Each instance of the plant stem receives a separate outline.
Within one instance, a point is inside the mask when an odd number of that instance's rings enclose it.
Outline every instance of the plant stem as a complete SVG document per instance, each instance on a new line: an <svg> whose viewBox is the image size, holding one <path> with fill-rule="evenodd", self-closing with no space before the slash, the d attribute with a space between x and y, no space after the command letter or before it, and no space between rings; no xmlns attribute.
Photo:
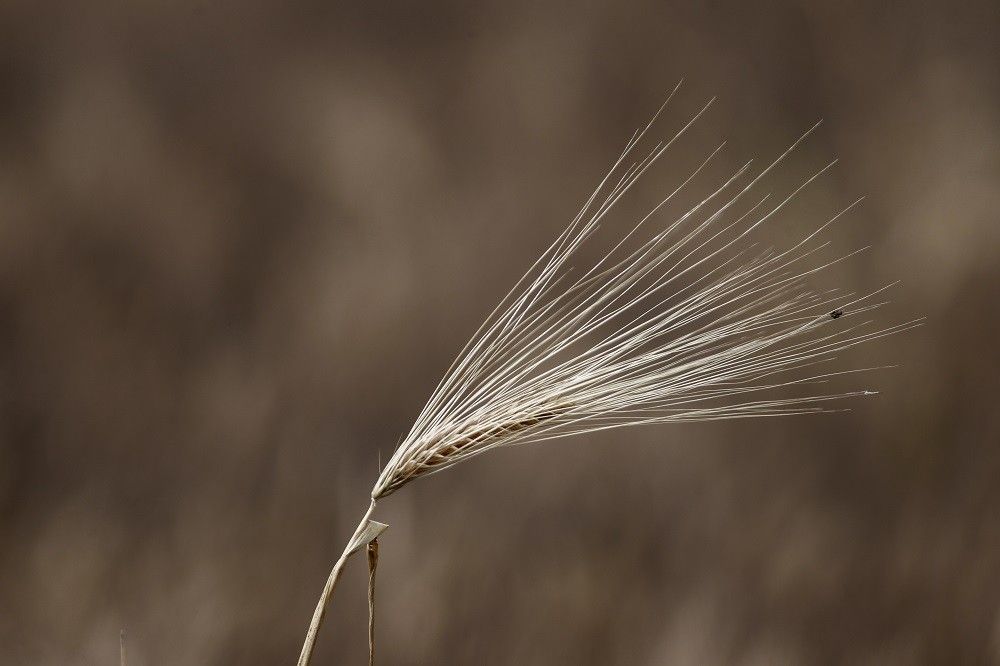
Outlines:
<svg viewBox="0 0 1000 666"><path fill-rule="evenodd" d="M368 598L369 610L369 666L374 666L375 661L375 578L378 559L378 550L379 546L377 537L367 544L367 550L369 569Z"/></svg>
<svg viewBox="0 0 1000 666"><path fill-rule="evenodd" d="M302 649L297 666L308 666L319 630L325 615L327 605L345 564L349 556L355 552L360 544L355 543L364 530L375 508L376 502L372 499L370 506L362 518L340 557L335 564L327 580L314 612Z"/></svg>

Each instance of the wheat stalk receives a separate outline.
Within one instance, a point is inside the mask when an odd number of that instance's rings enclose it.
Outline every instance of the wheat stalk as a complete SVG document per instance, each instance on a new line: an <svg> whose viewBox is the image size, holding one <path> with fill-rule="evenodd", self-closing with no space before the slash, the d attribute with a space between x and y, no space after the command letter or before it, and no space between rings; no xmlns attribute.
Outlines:
<svg viewBox="0 0 1000 666"><path fill-rule="evenodd" d="M818 370L844 349L918 326L920 319L878 329L868 319L851 325L848 320L883 305L875 299L892 284L861 294L811 290L807 278L866 249L823 261L815 258L830 242L817 240L822 232L861 201L850 204L791 247L780 251L756 246L750 235L836 163L830 162L773 205L769 194L755 194L762 180L817 127L811 128L775 160L753 175L749 161L673 221L641 242L640 230L683 190L688 190L725 144L717 146L689 175L589 269L574 276L569 263L615 205L712 104L712 100L672 136L636 159L636 150L676 91L677 87L649 123L637 131L577 215L493 311L457 357L375 483L368 510L334 568L318 604L298 665L307 665L324 611L346 559L363 545L375 503L414 479L444 470L474 456L499 447L642 424L777 416L835 411L828 401L876 393L868 389L842 393L803 389L823 385L832 377L875 368Z"/></svg>

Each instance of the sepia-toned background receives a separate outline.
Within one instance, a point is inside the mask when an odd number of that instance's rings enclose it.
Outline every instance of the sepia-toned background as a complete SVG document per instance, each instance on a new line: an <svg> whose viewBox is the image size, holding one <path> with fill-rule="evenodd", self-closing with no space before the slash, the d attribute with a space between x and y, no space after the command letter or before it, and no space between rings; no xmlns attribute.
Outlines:
<svg viewBox="0 0 1000 666"><path fill-rule="evenodd" d="M380 664L1000 664L1000 35L996 2L463 2L177 1L45 3L9 0L0 9L0 664L117 664L119 630L127 629L129 664L293 664L322 583L364 507L376 475L467 336L575 212L630 136L681 78L687 80L656 131L669 135L715 94L715 107L606 225L621 231L719 138L730 139L723 164L773 157L821 117L826 123L769 186L780 194L834 156L841 162L760 239L783 247L862 194L868 200L830 232L834 252L873 247L819 281L858 290L899 280L881 322L928 316L925 327L844 356L844 368L885 362L901 366L844 384L882 390L844 414L636 429L495 453L408 487L380 504L376 517L387 522L379 571ZM365 566L351 561L320 637L315 664L360 664L366 659Z"/></svg>

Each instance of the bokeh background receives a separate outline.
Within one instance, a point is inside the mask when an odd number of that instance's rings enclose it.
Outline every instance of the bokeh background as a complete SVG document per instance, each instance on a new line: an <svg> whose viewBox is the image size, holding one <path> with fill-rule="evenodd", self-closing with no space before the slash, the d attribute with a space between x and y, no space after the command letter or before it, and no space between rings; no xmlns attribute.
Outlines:
<svg viewBox="0 0 1000 666"><path fill-rule="evenodd" d="M854 289L901 279L882 321L928 316L924 328L845 356L844 366L898 362L901 368L859 380L884 392L839 415L639 429L496 453L409 486L380 505L377 517L388 523L379 572L379 657L383 664L1000 664L1000 95L997 2L493 2L43 2L8 0L0 8L0 662L7 664L117 664L119 629L127 628L130 664L292 664L322 583L361 511L378 471L462 343L578 207L627 139L682 76L688 81L662 122L665 135L714 94L720 100L669 164L686 165L719 137L730 138L726 163L775 155L820 117L827 122L774 184L776 193L831 156L842 162L768 233L778 246L800 236L860 194L870 198L831 234L836 250L874 247L825 279ZM366 570L360 559L349 566L320 638L316 664L364 663ZM611 225L620 227L674 183L669 166L651 176Z"/></svg>

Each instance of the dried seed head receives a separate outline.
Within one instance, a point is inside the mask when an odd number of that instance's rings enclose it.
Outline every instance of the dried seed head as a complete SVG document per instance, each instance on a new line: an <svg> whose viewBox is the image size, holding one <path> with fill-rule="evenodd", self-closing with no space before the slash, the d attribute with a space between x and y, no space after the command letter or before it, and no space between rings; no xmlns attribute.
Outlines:
<svg viewBox="0 0 1000 666"><path fill-rule="evenodd" d="M490 424L458 426L449 434L437 435L421 444L414 456L408 459L395 470L385 487L379 489L373 499L379 499L390 494L412 479L448 466L505 440L526 434L530 430L545 424L570 411L570 404L555 404L550 407L503 422Z"/></svg>
<svg viewBox="0 0 1000 666"><path fill-rule="evenodd" d="M750 177L750 162L702 196L689 209L646 240L639 240L641 229L683 190L689 190L721 145L586 272L571 276L569 263L604 218L636 182L706 110L711 102L669 140L655 145L644 157L630 162L656 119L636 134L573 221L505 297L458 356L376 482L372 499L382 498L414 479L446 468L496 447L640 424L829 412L825 401L872 393L866 390L842 393L800 391L803 387L825 383L829 377L865 370L840 370L814 374L802 370L830 362L841 350L920 325L919 319L879 330L866 323L825 329L849 307L852 317L880 306L871 300L888 286L863 295L809 289L806 278L854 254L819 261L817 253L830 243L816 241L818 235L859 202L852 203L788 250L759 249L749 235L785 208L789 201L833 165L807 177L790 195L769 206L769 196L752 196L762 179L812 132L812 128L775 161Z"/></svg>

